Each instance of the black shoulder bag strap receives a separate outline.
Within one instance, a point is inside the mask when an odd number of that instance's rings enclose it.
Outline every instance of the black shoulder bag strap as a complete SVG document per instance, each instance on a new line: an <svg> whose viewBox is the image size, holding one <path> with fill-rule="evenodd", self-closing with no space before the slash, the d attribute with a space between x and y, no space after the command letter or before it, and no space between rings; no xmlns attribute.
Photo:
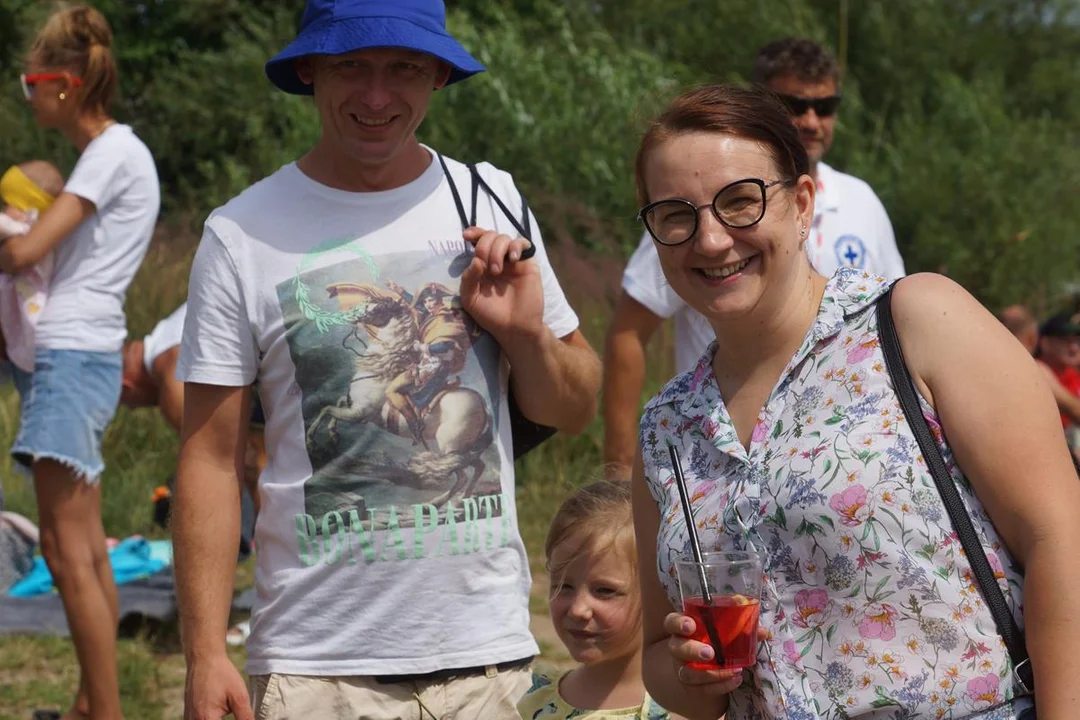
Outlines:
<svg viewBox="0 0 1080 720"><path fill-rule="evenodd" d="M522 253L519 261L527 260L535 255L536 248L531 239L531 225L529 208L522 194L522 220L519 222L483 179L474 165L469 165L473 190L470 216L466 214L464 203L443 156L436 153L450 187L463 230L476 224L478 199L481 187L493 199L521 236L530 242L530 246ZM511 426L514 460L518 459L554 435L556 429L535 423L524 416L519 407L512 391L509 394L509 413Z"/></svg>
<svg viewBox="0 0 1080 720"><path fill-rule="evenodd" d="M914 383L906 365L891 310L891 298L895 283L876 303L879 336L886 366L907 421L914 434L972 570L977 585L1003 639L1013 664L1013 672L1021 687L1029 694L1034 693L1034 678L1023 634L1010 610L976 533L975 528L946 465L935 438L923 414Z"/></svg>

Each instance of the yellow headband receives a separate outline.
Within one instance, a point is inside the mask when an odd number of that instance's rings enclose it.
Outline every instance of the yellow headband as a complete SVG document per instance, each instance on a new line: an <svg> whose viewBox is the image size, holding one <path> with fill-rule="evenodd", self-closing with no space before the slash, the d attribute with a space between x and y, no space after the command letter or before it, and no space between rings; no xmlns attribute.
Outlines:
<svg viewBox="0 0 1080 720"><path fill-rule="evenodd" d="M33 209L43 212L48 209L55 200L53 196L43 190L35 183L17 166L11 166L0 179L0 198L6 203L21 211Z"/></svg>

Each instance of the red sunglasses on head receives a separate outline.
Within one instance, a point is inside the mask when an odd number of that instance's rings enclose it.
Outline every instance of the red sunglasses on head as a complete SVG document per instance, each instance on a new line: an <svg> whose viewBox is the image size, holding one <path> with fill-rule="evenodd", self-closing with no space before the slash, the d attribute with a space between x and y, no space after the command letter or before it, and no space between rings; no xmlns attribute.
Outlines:
<svg viewBox="0 0 1080 720"><path fill-rule="evenodd" d="M78 86L82 84L81 79L66 72L53 72L51 73L25 74L20 74L20 80L23 93L26 100L30 100L32 98L34 87L37 83L55 80L69 79L73 85Z"/></svg>

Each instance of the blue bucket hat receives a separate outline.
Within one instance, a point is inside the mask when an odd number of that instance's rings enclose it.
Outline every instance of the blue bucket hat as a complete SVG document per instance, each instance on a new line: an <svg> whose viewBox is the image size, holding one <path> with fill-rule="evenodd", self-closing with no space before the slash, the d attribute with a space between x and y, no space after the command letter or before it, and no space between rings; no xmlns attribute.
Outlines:
<svg viewBox="0 0 1080 720"><path fill-rule="evenodd" d="M447 32L444 0L308 0L301 22L301 28L295 40L266 64L265 71L272 84L289 94L313 95L313 87L300 81L295 68L295 59L313 54L336 55L372 48L403 48L431 55L452 67L447 85L484 71L485 67L474 58Z"/></svg>

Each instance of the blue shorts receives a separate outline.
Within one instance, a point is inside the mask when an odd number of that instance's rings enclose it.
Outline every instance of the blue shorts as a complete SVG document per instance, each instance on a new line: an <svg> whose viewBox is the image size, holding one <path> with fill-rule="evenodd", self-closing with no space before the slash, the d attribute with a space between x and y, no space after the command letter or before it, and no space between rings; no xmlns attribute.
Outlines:
<svg viewBox="0 0 1080 720"><path fill-rule="evenodd" d="M30 374L12 367L13 379L21 397L21 413L20 426L11 453L15 461L28 470L35 460L48 459L56 461L72 469L79 478L90 484L96 484L104 469L101 447L104 432L116 413L121 392L122 366L121 353L95 352L68 350L37 349L35 356L34 372Z"/></svg>

